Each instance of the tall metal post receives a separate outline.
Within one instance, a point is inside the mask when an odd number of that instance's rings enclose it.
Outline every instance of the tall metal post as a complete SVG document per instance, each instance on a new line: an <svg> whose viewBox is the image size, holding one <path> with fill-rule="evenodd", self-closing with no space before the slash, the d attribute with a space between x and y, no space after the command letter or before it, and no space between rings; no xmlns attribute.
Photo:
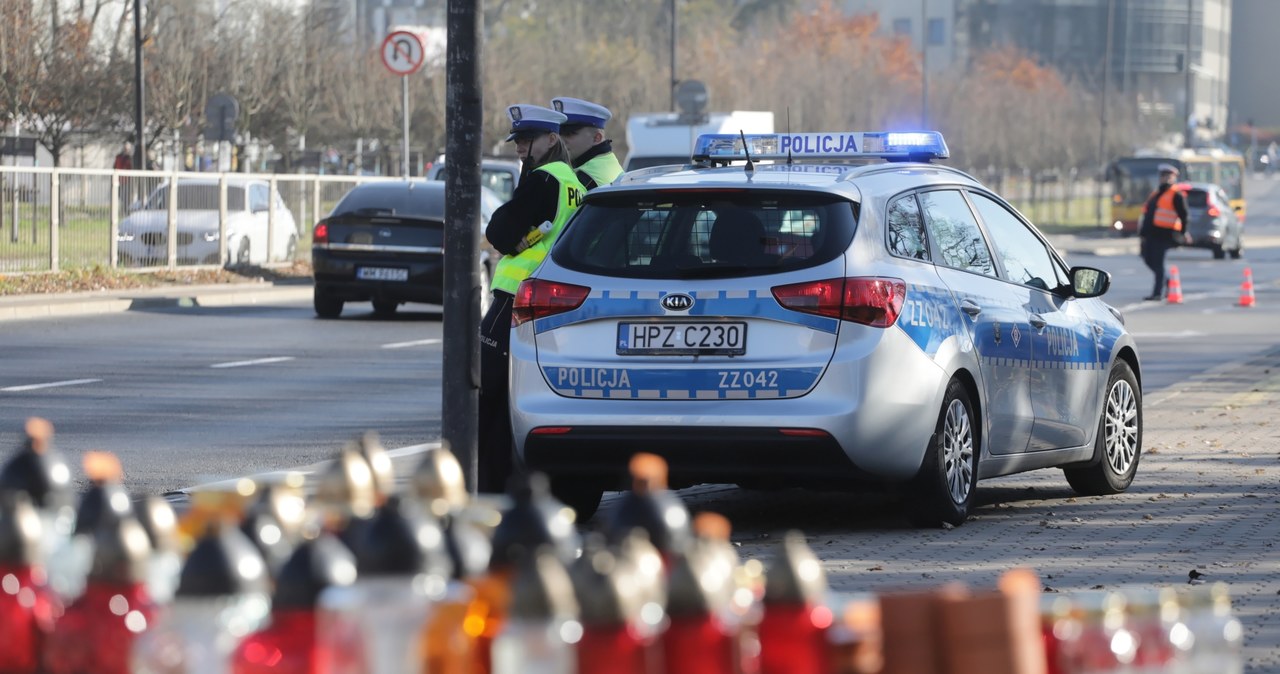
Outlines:
<svg viewBox="0 0 1280 674"><path fill-rule="evenodd" d="M1108 101L1108 94L1110 78L1114 21L1115 0L1109 0L1107 8L1106 37L1102 70L1102 85L1100 109L1099 158L1100 166L1105 166L1107 161L1106 148ZM1096 201L1096 219L1099 228L1104 226L1103 213L1103 196L1106 190L1099 190Z"/></svg>
<svg viewBox="0 0 1280 674"><path fill-rule="evenodd" d="M677 110L676 103L676 87L678 83L677 74L677 21L676 0L669 0L670 24L671 28L670 41L670 82L669 86L670 94L670 107L673 112Z"/></svg>
<svg viewBox="0 0 1280 674"><path fill-rule="evenodd" d="M1187 0L1187 34L1184 61L1185 85L1185 110L1186 114L1184 118L1184 147L1189 148L1193 146L1193 128L1192 121L1194 113L1194 103L1192 57L1193 0Z"/></svg>
<svg viewBox="0 0 1280 674"><path fill-rule="evenodd" d="M482 38L480 18L483 14L483 0L448 0L447 49L446 153L449 169L446 173L445 295L444 300L442 384L442 437L461 463L469 490L476 493L478 468L478 394L480 382L478 337L480 296L490 290L479 286L479 230L482 132L481 45Z"/></svg>
<svg viewBox="0 0 1280 674"><path fill-rule="evenodd" d="M409 180L410 176L410 159L409 155L410 151L409 140L409 108L408 75L401 76L402 88L402 176L403 180Z"/></svg>
<svg viewBox="0 0 1280 674"><path fill-rule="evenodd" d="M927 54L928 50L928 33L927 0L921 0L921 57L922 71L921 82L922 88L921 111L921 129L928 128L928 93L929 87Z"/></svg>
<svg viewBox="0 0 1280 674"><path fill-rule="evenodd" d="M134 167L140 170L147 170L146 162L147 158L145 136L143 54L142 15L142 0L134 0L134 37L135 49L134 80L135 90L134 94L135 114L135 158Z"/></svg>

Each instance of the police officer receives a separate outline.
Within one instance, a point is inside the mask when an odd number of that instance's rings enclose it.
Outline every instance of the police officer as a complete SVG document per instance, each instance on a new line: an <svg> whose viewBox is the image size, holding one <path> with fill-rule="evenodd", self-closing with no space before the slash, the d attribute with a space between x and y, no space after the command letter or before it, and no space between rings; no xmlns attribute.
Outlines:
<svg viewBox="0 0 1280 674"><path fill-rule="evenodd" d="M585 100L566 97L552 98L552 106L568 118L561 128L561 134L572 155L572 164L582 184L589 190L612 183L623 173L623 169L612 149L611 141L605 138L604 127L613 114L605 107Z"/></svg>
<svg viewBox="0 0 1280 674"><path fill-rule="evenodd" d="M1144 262L1154 274L1153 293L1143 299L1150 301L1160 301L1165 285L1165 257L1168 250L1184 243L1190 243L1190 235L1185 233L1185 224L1188 218L1184 194L1175 184L1178 178L1178 169L1170 164L1160 164L1158 168L1160 184L1147 199L1139 232L1141 239L1141 255Z"/></svg>
<svg viewBox="0 0 1280 674"><path fill-rule="evenodd" d="M522 161L522 177L511 199L493 213L485 233L490 244L503 255L496 267L492 284L493 300L480 326L481 356L481 389L479 399L479 463L478 491L501 492L512 469L512 441L508 397L509 346L513 300L520 283L532 273L545 257L564 224L577 208L586 190L570 166L570 154L560 134L560 126L568 119L564 114L539 106L520 104L508 108L512 126L507 141L515 141L518 154ZM542 223L550 223L549 231L543 232Z"/></svg>

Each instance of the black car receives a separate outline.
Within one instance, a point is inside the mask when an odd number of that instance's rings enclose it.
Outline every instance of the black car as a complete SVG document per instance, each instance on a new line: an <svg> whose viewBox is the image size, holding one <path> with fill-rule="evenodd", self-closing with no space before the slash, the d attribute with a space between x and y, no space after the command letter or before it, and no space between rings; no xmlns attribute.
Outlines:
<svg viewBox="0 0 1280 674"><path fill-rule="evenodd" d="M1243 224L1238 215L1232 208L1225 190L1216 184L1204 183L1184 183L1188 216L1187 230L1192 239L1190 246L1210 249L1215 259L1223 259L1228 253L1234 259L1241 258L1243 247Z"/></svg>
<svg viewBox="0 0 1280 674"><path fill-rule="evenodd" d="M445 182L422 180L397 181L371 182L356 186L343 197L328 216L314 225L312 248L315 313L322 318L337 318L341 313L345 303L371 301L375 313L382 316L393 315L401 303L442 304L443 297ZM482 231L500 201L490 190L482 188L480 220L475 224ZM480 269L482 288L487 289L496 257L486 243L481 242Z"/></svg>

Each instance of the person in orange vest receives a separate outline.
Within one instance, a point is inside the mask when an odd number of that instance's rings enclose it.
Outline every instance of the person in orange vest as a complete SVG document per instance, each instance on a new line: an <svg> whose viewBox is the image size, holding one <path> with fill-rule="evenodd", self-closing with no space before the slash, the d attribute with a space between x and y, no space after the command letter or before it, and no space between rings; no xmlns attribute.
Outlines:
<svg viewBox="0 0 1280 674"><path fill-rule="evenodd" d="M1158 167L1160 183L1148 198L1145 205L1139 233L1141 240L1141 258L1154 274L1154 284L1152 294L1143 299L1149 301L1161 301L1165 287L1165 256L1170 249L1191 241L1184 228L1188 215L1183 190L1177 187L1178 169L1170 164L1162 164Z"/></svg>

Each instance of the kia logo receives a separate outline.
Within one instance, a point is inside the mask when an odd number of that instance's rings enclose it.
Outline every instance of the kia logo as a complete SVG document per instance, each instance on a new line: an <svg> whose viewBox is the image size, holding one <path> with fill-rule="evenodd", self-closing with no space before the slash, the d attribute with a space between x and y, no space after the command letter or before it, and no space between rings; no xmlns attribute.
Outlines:
<svg viewBox="0 0 1280 674"><path fill-rule="evenodd" d="M662 298L660 304L664 309L672 311L687 311L693 306L694 300L690 295L682 293L674 293L666 295Z"/></svg>

